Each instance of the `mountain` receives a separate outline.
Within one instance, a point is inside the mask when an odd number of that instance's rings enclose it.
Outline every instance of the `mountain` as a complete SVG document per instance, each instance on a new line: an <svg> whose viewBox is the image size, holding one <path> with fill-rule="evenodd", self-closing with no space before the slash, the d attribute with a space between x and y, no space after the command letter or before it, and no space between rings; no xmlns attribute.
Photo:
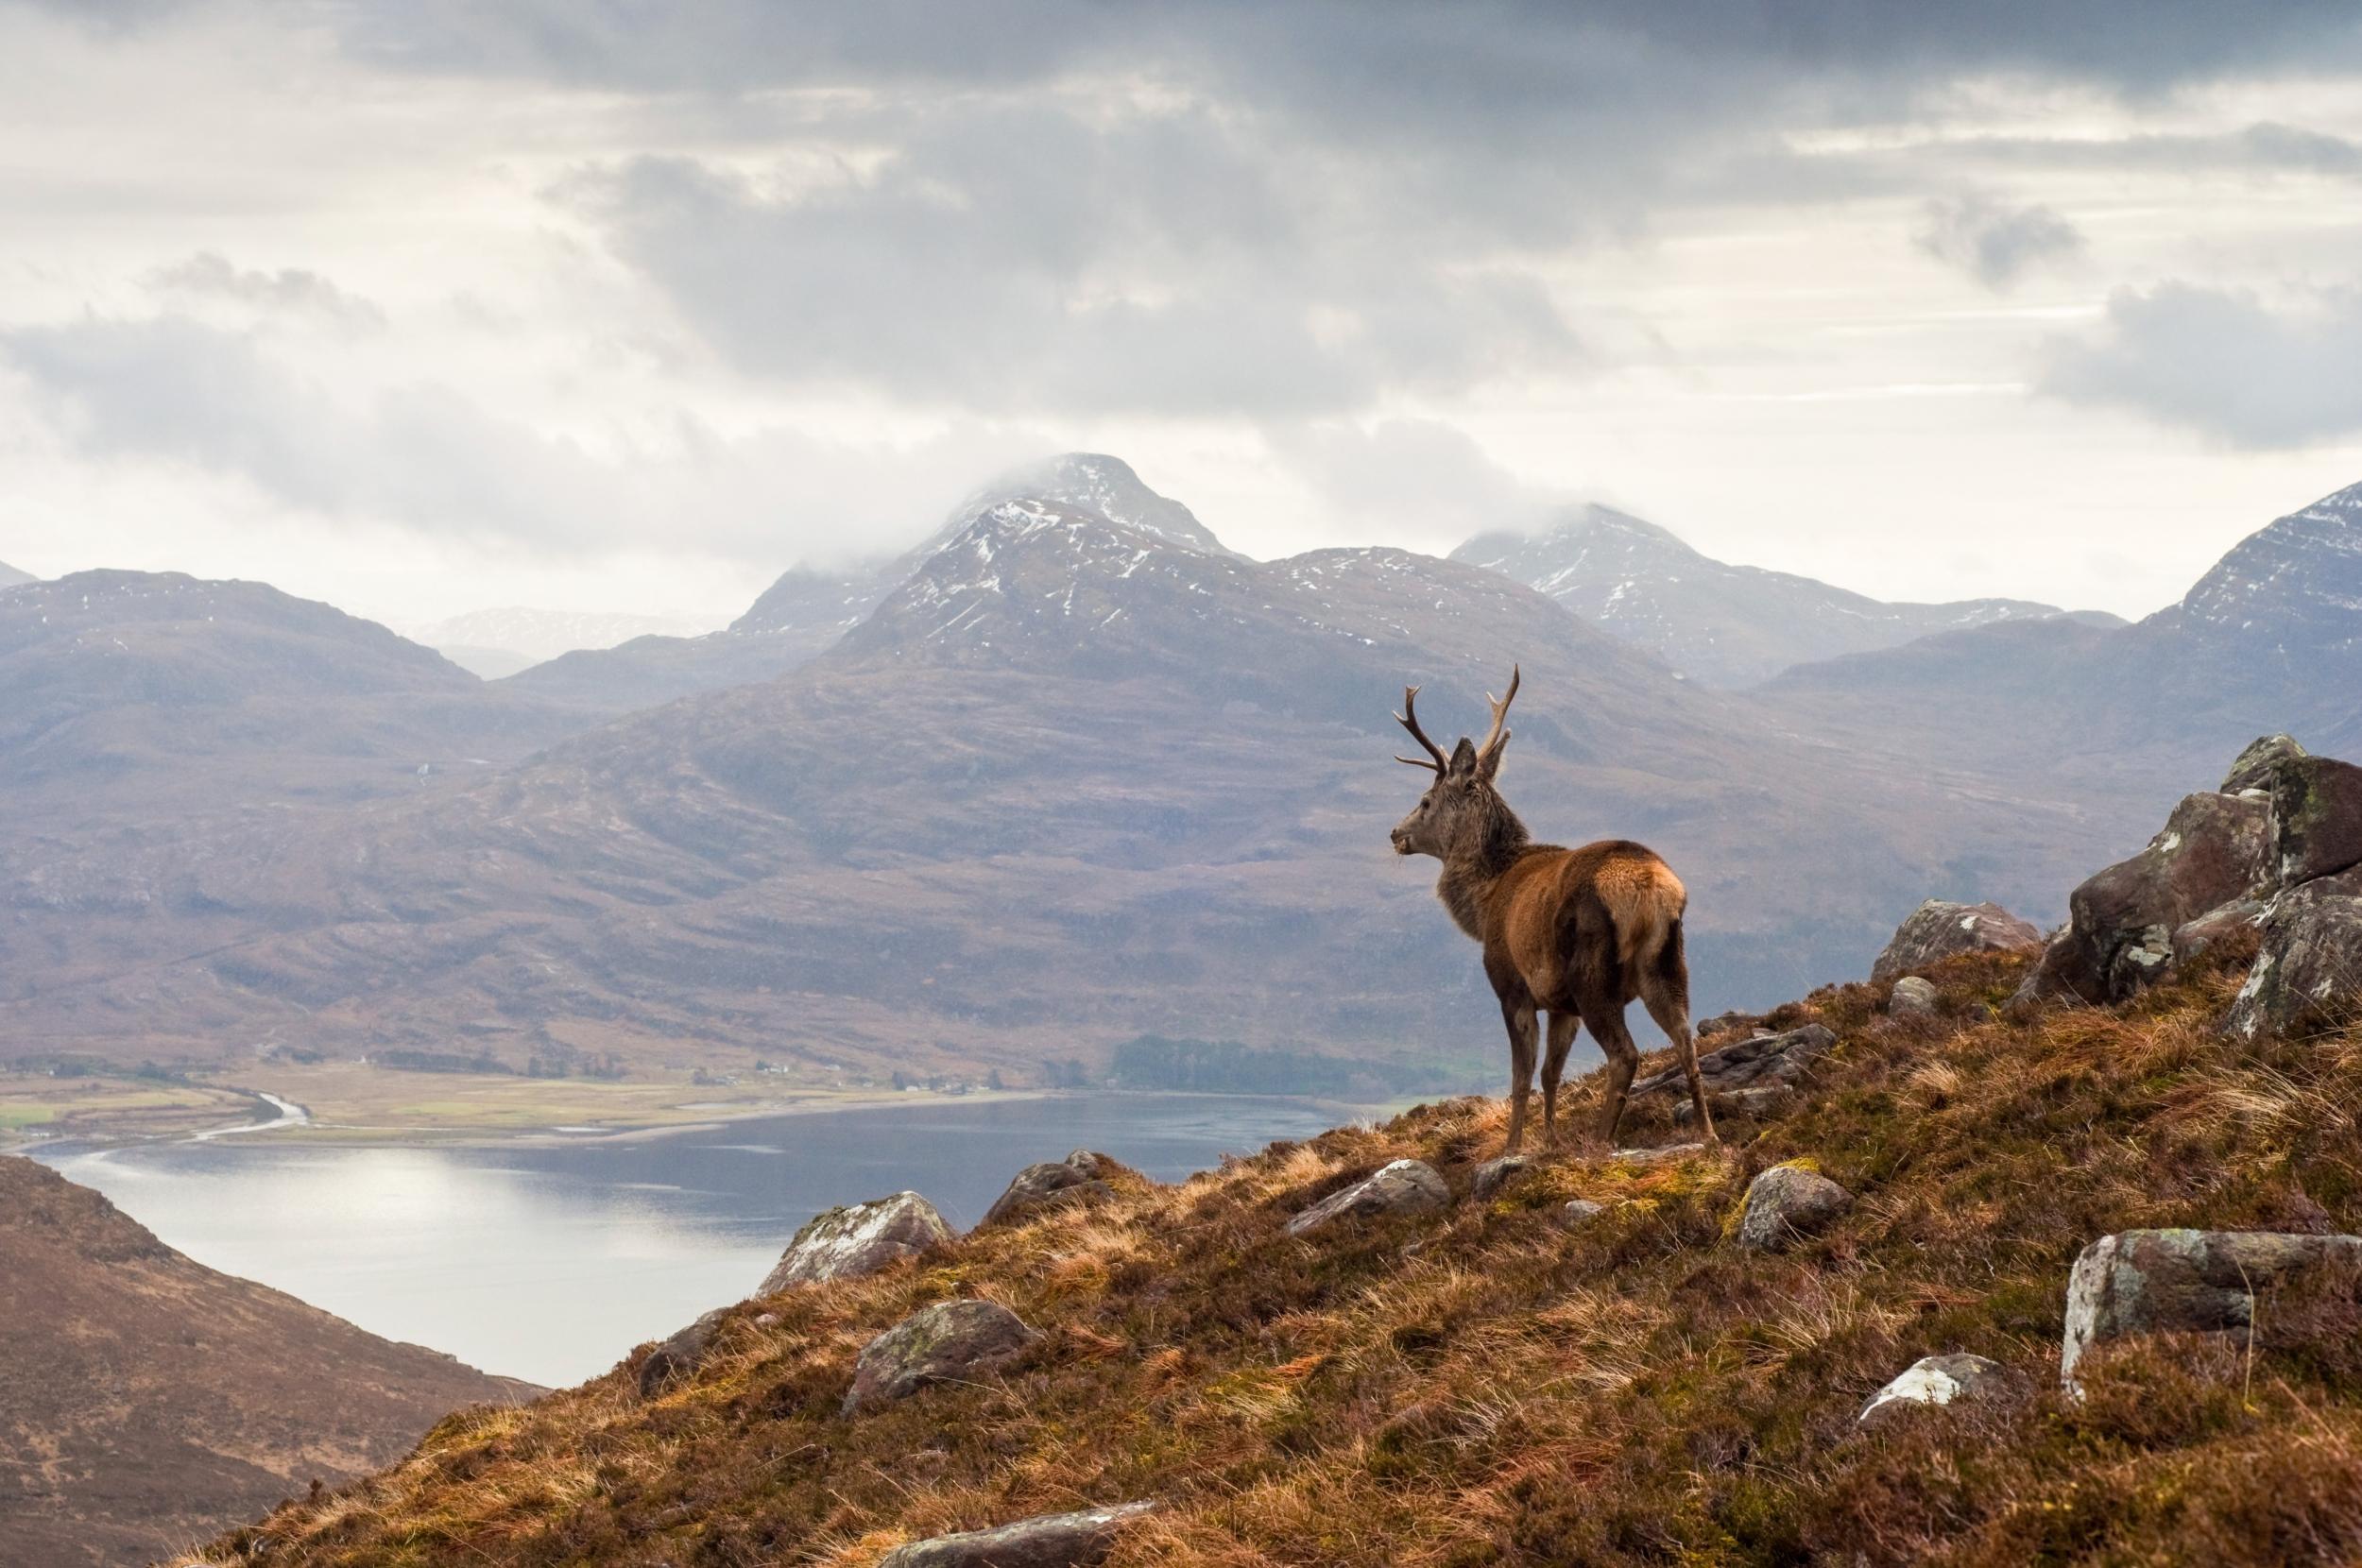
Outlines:
<svg viewBox="0 0 2362 1568"><path fill-rule="evenodd" d="M459 1430L351 1492L300 1501L192 1555L186 1568L496 1562L510 1568L636 1568L656 1562L1078 1563L1098 1554L914 1542L1140 1501L1153 1512L1103 1518L1111 1568L1230 1564L2200 1563L2234 1568L2352 1562L2362 1550L2362 1429L2352 1247L2362 1218L2346 1109L2362 1098L2362 1038L2248 1046L2217 1028L2237 970L2186 974L2130 1005L1994 1015L2027 969L2023 955L1986 955L1935 969L1928 1011L1903 1018L1881 985L1834 985L1776 1011L1776 1028L1828 1032L1802 1092L1760 1089L1754 1110L1726 1109L1721 1150L1668 1149L1693 1135L1645 1097L1624 1123L1637 1160L1583 1142L1503 1169L1501 1102L1456 1099L1262 1150L1171 1186L1105 1166L1065 1204L976 1229L863 1277L793 1285L716 1309L688 1335L502 1422ZM1416 1160L1432 1197L1294 1224L1393 1162ZM920 1329L1005 1312L1021 1324L978 1367ZM2096 1339L2062 1388L2062 1354L2078 1321ZM1571 1081L1561 1118L1597 1106L1598 1076ZM2085 1252L2101 1237L2148 1224L2193 1228L2128 1236L2122 1252ZM2197 1253L2222 1232L2297 1232ZM1818 1214L1778 1199L1838 1186ZM924 1352L944 1359L881 1389ZM858 1374L877 1396L845 1412Z"/></svg>
<svg viewBox="0 0 2362 1568"><path fill-rule="evenodd" d="M497 679L575 650L603 650L636 638L654 636L682 637L697 635L706 628L683 618L624 613L557 611L517 606L476 610L412 629L410 636L483 678Z"/></svg>
<svg viewBox="0 0 2362 1568"><path fill-rule="evenodd" d="M418 788L419 773L507 762L577 726L578 720L511 693L492 690L441 656L378 625L257 583L205 581L176 573L97 571L20 587L0 597L0 790L7 790L15 828L34 815L83 822L113 802L162 820L261 802L348 800Z"/></svg>
<svg viewBox="0 0 2362 1568"><path fill-rule="evenodd" d="M2354 692L2362 690L2362 484L2272 521L2234 547L2178 603L2131 626L2079 623L2072 618L1990 625L1791 670L1750 694L1778 722L1855 747L1983 766L1998 775L2080 791L2142 791L2153 806L2165 781L2185 780L2256 735L2285 730L2311 746L2352 750L2362 736Z"/></svg>
<svg viewBox="0 0 2362 1568"><path fill-rule="evenodd" d="M0 562L0 590L38 580L30 574L14 568L4 562Z"/></svg>
<svg viewBox="0 0 2362 1568"><path fill-rule="evenodd" d="M1750 686L1793 665L1906 642L1931 633L2003 621L2056 616L2056 607L2020 600L1985 599L1939 604L1884 603L1802 576L1721 562L1698 553L1668 530L1596 503L1572 510L1541 534L1492 533L1470 538L1450 558L1502 572L1552 596L1587 621L1654 653L1686 675L1718 689Z"/></svg>
<svg viewBox="0 0 2362 1568"><path fill-rule="evenodd" d="M981 1073L1037 1082L1045 1059L1094 1061L1141 1032L1448 1064L1481 1081L1497 1071L1498 1024L1471 950L1432 899L1433 866L1394 859L1386 834L1419 793L1391 715L1410 681L1439 735L1476 728L1514 660L1525 672L1506 783L1536 835L1569 842L1630 834L1666 853L1692 889L1691 948L1703 1012L1784 991L1808 974L1861 963L1930 885L2043 911L2121 827L2066 803L1880 758L1865 764L1784 733L1498 573L1394 550L1326 550L1267 565L1191 547L1049 497L996 501L968 518L835 646L790 673L626 716L474 785L364 806L323 822L227 821L128 851L28 850L0 863L0 906L42 914L39 929L0 920L0 1036L124 1058L217 1060L233 1044L291 1037L341 1055L465 1039L512 1064L577 1050L741 1064L756 1053L807 1071Z"/></svg>
<svg viewBox="0 0 2362 1568"><path fill-rule="evenodd" d="M484 1374L435 1351L385 1340L283 1294L205 1268L163 1244L100 1196L26 1158L0 1157L0 1560L43 1568L149 1562L198 1537L304 1492L315 1479L336 1483L398 1460L441 1417L464 1405L512 1404L534 1389Z"/></svg>

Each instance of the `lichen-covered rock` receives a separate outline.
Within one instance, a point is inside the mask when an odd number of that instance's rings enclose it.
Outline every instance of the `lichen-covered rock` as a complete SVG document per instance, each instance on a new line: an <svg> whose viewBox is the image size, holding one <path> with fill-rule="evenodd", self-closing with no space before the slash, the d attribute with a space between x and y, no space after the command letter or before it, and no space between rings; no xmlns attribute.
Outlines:
<svg viewBox="0 0 2362 1568"><path fill-rule="evenodd" d="M863 1276L951 1238L953 1233L932 1203L917 1193L905 1190L881 1199L830 1209L800 1227L757 1291L759 1295L772 1295L796 1285Z"/></svg>
<svg viewBox="0 0 2362 1568"><path fill-rule="evenodd" d="M1576 1198L1566 1202L1559 1210L1559 1222L1570 1229L1589 1223L1605 1212L1605 1205L1591 1200Z"/></svg>
<svg viewBox="0 0 2362 1568"><path fill-rule="evenodd" d="M1449 1200L1448 1188L1441 1175L1426 1163L1413 1159L1398 1159L1292 1217L1286 1226L1289 1236L1308 1236L1340 1219L1362 1219L1383 1215L1418 1212L1442 1208Z"/></svg>
<svg viewBox="0 0 2362 1568"><path fill-rule="evenodd" d="M2254 898L2244 898L2202 914L2176 929L2170 939L2171 963L2177 967L2190 963L2229 937L2256 927L2268 907L2265 901Z"/></svg>
<svg viewBox="0 0 2362 1568"><path fill-rule="evenodd" d="M2269 794L2274 769L2284 760L2301 758L2308 755L2293 738L2284 733L2258 738L2240 753L2220 787L2220 793L2235 794L2255 792Z"/></svg>
<svg viewBox="0 0 2362 1568"><path fill-rule="evenodd" d="M1729 1091L1710 1094L1710 1109L1715 1116L1738 1116L1764 1117L1778 1114L1800 1098L1798 1089L1789 1083L1774 1082ZM1669 1117L1675 1125L1686 1126L1695 1119L1695 1106L1689 1099L1684 1097L1674 1101L1669 1110Z"/></svg>
<svg viewBox="0 0 2362 1568"><path fill-rule="evenodd" d="M1472 1172L1470 1193L1473 1201L1481 1202L1489 1200L1532 1166L1532 1157L1524 1155L1502 1155L1480 1164Z"/></svg>
<svg viewBox="0 0 2362 1568"><path fill-rule="evenodd" d="M2270 792L2275 831L2276 868L2280 886L2292 887L2362 865L2362 767L2327 758L2303 757L2283 759L2272 768Z"/></svg>
<svg viewBox="0 0 2362 1568"><path fill-rule="evenodd" d="M1895 981L1889 998L1888 1011L1892 1017L1932 1016L1937 1010L1938 993L1932 982L1912 974Z"/></svg>
<svg viewBox="0 0 2362 1568"><path fill-rule="evenodd" d="M1773 1251L1822 1229L1847 1211L1855 1202L1852 1194L1834 1181L1796 1166L1777 1166L1762 1172L1751 1183L1744 1199L1737 1236L1739 1246L1752 1251Z"/></svg>
<svg viewBox="0 0 2362 1568"><path fill-rule="evenodd" d="M1930 898L1906 918L1873 965L1870 979L1876 983L1915 973L1942 961L1965 954L1991 951L2033 951L2043 945L2043 934L2037 927L1989 902L1971 905Z"/></svg>
<svg viewBox="0 0 2362 1568"><path fill-rule="evenodd" d="M920 1310L869 1341L857 1359L854 1382L845 1400L842 1412L848 1417L868 1406L904 1398L933 1384L952 1379L970 1380L1011 1360L1042 1337L1005 1307L984 1300L943 1302Z"/></svg>
<svg viewBox="0 0 2362 1568"><path fill-rule="evenodd" d="M1125 1525L1155 1508L1150 1502L1136 1503L1032 1518L990 1529L945 1536L900 1546L880 1559L878 1568L1085 1568L1104 1560Z"/></svg>
<svg viewBox="0 0 2362 1568"><path fill-rule="evenodd" d="M1758 1084L1801 1084L1816 1060L1835 1046L1837 1037L1827 1027L1816 1023L1775 1034L1756 1035L1702 1054L1698 1060L1702 1082L1708 1095L1725 1094ZM1629 1090L1633 1098L1654 1094L1686 1094L1686 1080L1681 1068L1677 1065L1638 1079Z"/></svg>
<svg viewBox="0 0 2362 1568"><path fill-rule="evenodd" d="M2224 1027L2233 1037L2247 1040L2345 1024L2362 1014L2362 867L2336 877L2319 878L2282 893L2260 921L2262 944L2247 980L2233 1004Z"/></svg>
<svg viewBox="0 0 2362 1568"><path fill-rule="evenodd" d="M2070 997L2097 1004L2124 1000L2165 977L2173 958L2173 933L2198 917L2239 900L2271 880L2271 804L2253 795L2207 793L2187 796L2174 809L2165 827L2140 854L2096 874L2071 894L2069 926L2051 943L2018 994L2028 1001Z"/></svg>
<svg viewBox="0 0 2362 1568"><path fill-rule="evenodd" d="M710 1354L729 1308L718 1308L705 1314L660 1343L642 1365L637 1387L642 1398L653 1398L672 1384L693 1374Z"/></svg>
<svg viewBox="0 0 2362 1568"><path fill-rule="evenodd" d="M2255 1321L2256 1294L2286 1287L2308 1270L2343 1269L2350 1278L2362 1278L2362 1236L2160 1229L2129 1231L2102 1237L2086 1248L2073 1266L2068 1284L2061 1371L2062 1384L2073 1389L2077 1365L2094 1345L2127 1335L2152 1332L2220 1332L2248 1330Z"/></svg>
<svg viewBox="0 0 2362 1568"><path fill-rule="evenodd" d="M1857 1425L1874 1428L1895 1415L1913 1409L1972 1402L2012 1390L2022 1385L2022 1379L2001 1364L1980 1355L1961 1353L1924 1357L1881 1389L1857 1417Z"/></svg>

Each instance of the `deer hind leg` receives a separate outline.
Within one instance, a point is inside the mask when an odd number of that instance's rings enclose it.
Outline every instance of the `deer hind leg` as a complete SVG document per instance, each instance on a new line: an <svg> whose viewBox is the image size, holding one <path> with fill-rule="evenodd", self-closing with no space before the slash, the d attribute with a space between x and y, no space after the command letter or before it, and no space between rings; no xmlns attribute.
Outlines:
<svg viewBox="0 0 2362 1568"><path fill-rule="evenodd" d="M1503 1002L1503 1014L1510 1040L1512 1061L1511 1113L1505 1151L1515 1152L1521 1144L1535 1065L1537 1026L1536 1010L1525 1002Z"/></svg>
<svg viewBox="0 0 2362 1568"><path fill-rule="evenodd" d="M1546 1150L1556 1149L1555 1105L1563 1070L1581 1021L1580 1015L1568 1010L1551 1009L1549 1019L1546 1055L1542 1065L1543 1123L1543 1143Z"/></svg>
<svg viewBox="0 0 2362 1568"><path fill-rule="evenodd" d="M1701 1078L1695 1038L1690 1027L1688 1004L1688 980L1680 923L1675 922L1654 958L1644 963L1635 977L1642 1000L1652 1019L1673 1043L1686 1076L1699 1127L1706 1142L1719 1142Z"/></svg>
<svg viewBox="0 0 2362 1568"><path fill-rule="evenodd" d="M1629 1088L1635 1073L1640 1055L1624 1023L1622 1007L1603 997L1586 1000L1581 1010L1582 1020L1602 1050L1607 1062L1599 1128L1600 1137L1613 1149Z"/></svg>

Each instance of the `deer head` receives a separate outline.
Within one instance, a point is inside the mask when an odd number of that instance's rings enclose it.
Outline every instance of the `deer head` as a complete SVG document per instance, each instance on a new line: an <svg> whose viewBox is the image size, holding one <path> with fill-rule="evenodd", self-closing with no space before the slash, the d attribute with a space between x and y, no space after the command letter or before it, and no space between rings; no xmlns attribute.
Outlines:
<svg viewBox="0 0 2362 1568"><path fill-rule="evenodd" d="M1497 700L1486 694L1492 709L1491 727L1481 745L1463 736L1448 758L1424 732L1415 716L1416 687L1405 688L1405 712L1395 716L1428 754L1428 759L1397 757L1397 760L1431 771L1436 776L1411 813L1392 832L1393 844L1399 855L1429 855L1448 861L1477 854L1515 821L1493 784L1510 734L1504 719L1520 685L1521 673L1515 667L1506 695Z"/></svg>

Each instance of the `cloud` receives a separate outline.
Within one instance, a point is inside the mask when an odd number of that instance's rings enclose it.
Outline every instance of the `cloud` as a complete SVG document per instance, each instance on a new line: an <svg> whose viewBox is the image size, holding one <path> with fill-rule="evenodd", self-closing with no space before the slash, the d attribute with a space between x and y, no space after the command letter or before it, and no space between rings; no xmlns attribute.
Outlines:
<svg viewBox="0 0 2362 1568"><path fill-rule="evenodd" d="M2039 389L2072 403L2131 410L2165 424L2198 432L2242 449L2284 449L2311 445L2362 430L2362 289L2309 289L2272 304L2253 293L2170 281L2147 292L2120 288L2110 295L2104 326L2089 338L2055 340L2046 348Z"/></svg>
<svg viewBox="0 0 2362 1568"><path fill-rule="evenodd" d="M289 507L322 516L368 519L478 543L507 541L560 554L594 554L668 537L690 550L777 570L797 559L875 551L920 537L974 480L1041 445L1038 435L969 427L900 447L836 444L777 427L729 440L685 421L672 449L603 453L490 413L449 387L428 382L351 401L277 364L256 335L169 316L126 320L88 317L68 325L0 331L0 355L44 395L62 436L84 456L167 461L240 478Z"/></svg>
<svg viewBox="0 0 2362 1568"><path fill-rule="evenodd" d="M2068 221L2045 205L2011 206L1974 193L1928 203L1914 243L1923 252L1967 272L1990 289L2008 290L2034 266L2073 258L2083 250L2083 236Z"/></svg>
<svg viewBox="0 0 2362 1568"><path fill-rule="evenodd" d="M371 300L347 292L318 273L301 269L282 269L276 272L240 270L218 253L199 252L149 275L150 286L163 293L195 298L227 300L265 313L287 313L306 315L348 331L376 331L385 326L384 312Z"/></svg>
<svg viewBox="0 0 2362 1568"><path fill-rule="evenodd" d="M1343 520L1355 537L1397 540L1440 553L1475 534L1500 529L1530 529L1542 525L1549 511L1570 498L1531 485L1496 461L1465 432L1435 419L1389 419L1365 428L1348 423L1327 423L1298 428L1272 437L1275 454Z"/></svg>

